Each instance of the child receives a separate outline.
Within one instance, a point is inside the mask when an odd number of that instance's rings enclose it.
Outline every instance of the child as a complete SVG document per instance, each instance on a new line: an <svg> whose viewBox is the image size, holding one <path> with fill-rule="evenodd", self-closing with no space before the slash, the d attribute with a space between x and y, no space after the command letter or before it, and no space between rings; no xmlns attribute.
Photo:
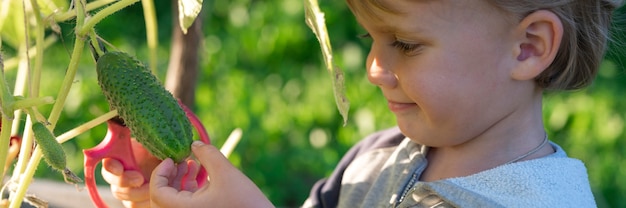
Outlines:
<svg viewBox="0 0 626 208"><path fill-rule="evenodd" d="M379 132L367 137L349 151L329 178L316 184L304 206L309 207L530 207L596 207L584 164L579 160L568 157L561 147L548 141L542 119L542 93L546 90L565 90L582 88L592 81L604 54L612 12L621 2L605 0L572 1L568 0L533 1L527 0L405 1L397 0L346 0L352 11L373 41L367 61L368 81L380 87L391 111L396 115L398 127ZM177 207L183 206L272 207L271 203L250 180L235 168L212 146L196 142L191 148L210 174L208 186L199 188L194 184L186 184L187 190L179 190L181 176L189 172L193 176L198 168L194 161L177 167L168 159L159 164L152 173L149 187L134 189L128 187L141 186L143 179L139 173L132 171L123 172L117 161L107 160L103 173L118 198L123 200L151 202L154 206Z"/></svg>

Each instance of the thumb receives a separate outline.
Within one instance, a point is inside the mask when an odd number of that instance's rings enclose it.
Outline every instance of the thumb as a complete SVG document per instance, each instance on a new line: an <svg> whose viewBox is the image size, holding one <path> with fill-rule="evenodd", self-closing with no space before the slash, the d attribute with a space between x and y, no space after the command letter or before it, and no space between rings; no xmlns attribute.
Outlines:
<svg viewBox="0 0 626 208"><path fill-rule="evenodd" d="M235 168L230 162L215 146L203 143L202 141L194 141L191 148L193 153L201 164L206 170L208 174L211 178L219 177L220 173L226 170Z"/></svg>
<svg viewBox="0 0 626 208"><path fill-rule="evenodd" d="M269 200L265 197L261 191L251 180L235 167L230 162L215 146L205 144L199 141L197 141L192 144L192 150L195 156L204 167L208 173L210 179L209 186L203 186L206 187L214 187L203 190L210 192L210 199L215 200L215 199L235 204L229 204L229 207L274 207ZM237 196L234 198L230 197ZM207 190L212 189L212 191Z"/></svg>

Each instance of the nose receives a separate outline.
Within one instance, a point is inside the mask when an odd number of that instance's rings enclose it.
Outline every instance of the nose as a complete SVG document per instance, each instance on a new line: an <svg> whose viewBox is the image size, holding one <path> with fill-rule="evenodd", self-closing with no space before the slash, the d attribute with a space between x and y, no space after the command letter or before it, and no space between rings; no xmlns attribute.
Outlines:
<svg viewBox="0 0 626 208"><path fill-rule="evenodd" d="M367 67L366 65L368 77L369 82L382 88L395 88L398 82L397 79L396 74L389 70L392 66L387 63L383 61L384 57L377 55L373 49L368 55L367 60Z"/></svg>

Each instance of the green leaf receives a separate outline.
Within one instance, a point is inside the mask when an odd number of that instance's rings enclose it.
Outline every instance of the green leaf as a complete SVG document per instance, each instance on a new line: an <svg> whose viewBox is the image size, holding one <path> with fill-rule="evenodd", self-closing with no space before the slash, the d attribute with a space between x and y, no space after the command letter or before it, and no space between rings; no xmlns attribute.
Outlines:
<svg viewBox="0 0 626 208"><path fill-rule="evenodd" d="M178 0L179 18L179 24L184 34L188 33L187 32L187 29L192 25L195 19L196 19L202 8L202 0Z"/></svg>
<svg viewBox="0 0 626 208"><path fill-rule="evenodd" d="M331 76L335 99L338 109L344 120L344 125L347 123L348 113L350 105L345 93L344 76L340 68L334 66L332 53L332 49L325 22L324 13L319 9L318 0L305 0L304 4L305 10L305 19L306 23L311 29L316 36L320 44L326 67Z"/></svg>

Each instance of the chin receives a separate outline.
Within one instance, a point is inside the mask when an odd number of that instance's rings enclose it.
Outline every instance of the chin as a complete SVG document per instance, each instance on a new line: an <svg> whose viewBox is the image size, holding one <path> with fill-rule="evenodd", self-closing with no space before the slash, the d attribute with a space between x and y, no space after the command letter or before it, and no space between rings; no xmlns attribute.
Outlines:
<svg viewBox="0 0 626 208"><path fill-rule="evenodd" d="M415 143L432 147L436 147L445 146L445 141L441 141L441 133L437 133L437 132L427 128L423 128L426 124L405 123L398 121L398 126L403 135L411 139Z"/></svg>
<svg viewBox="0 0 626 208"><path fill-rule="evenodd" d="M424 141L426 137L424 134L424 130L421 130L421 128L418 128L414 125L409 125L409 124L398 121L398 126L403 135L407 137L413 141L419 144L425 144L430 142Z"/></svg>

